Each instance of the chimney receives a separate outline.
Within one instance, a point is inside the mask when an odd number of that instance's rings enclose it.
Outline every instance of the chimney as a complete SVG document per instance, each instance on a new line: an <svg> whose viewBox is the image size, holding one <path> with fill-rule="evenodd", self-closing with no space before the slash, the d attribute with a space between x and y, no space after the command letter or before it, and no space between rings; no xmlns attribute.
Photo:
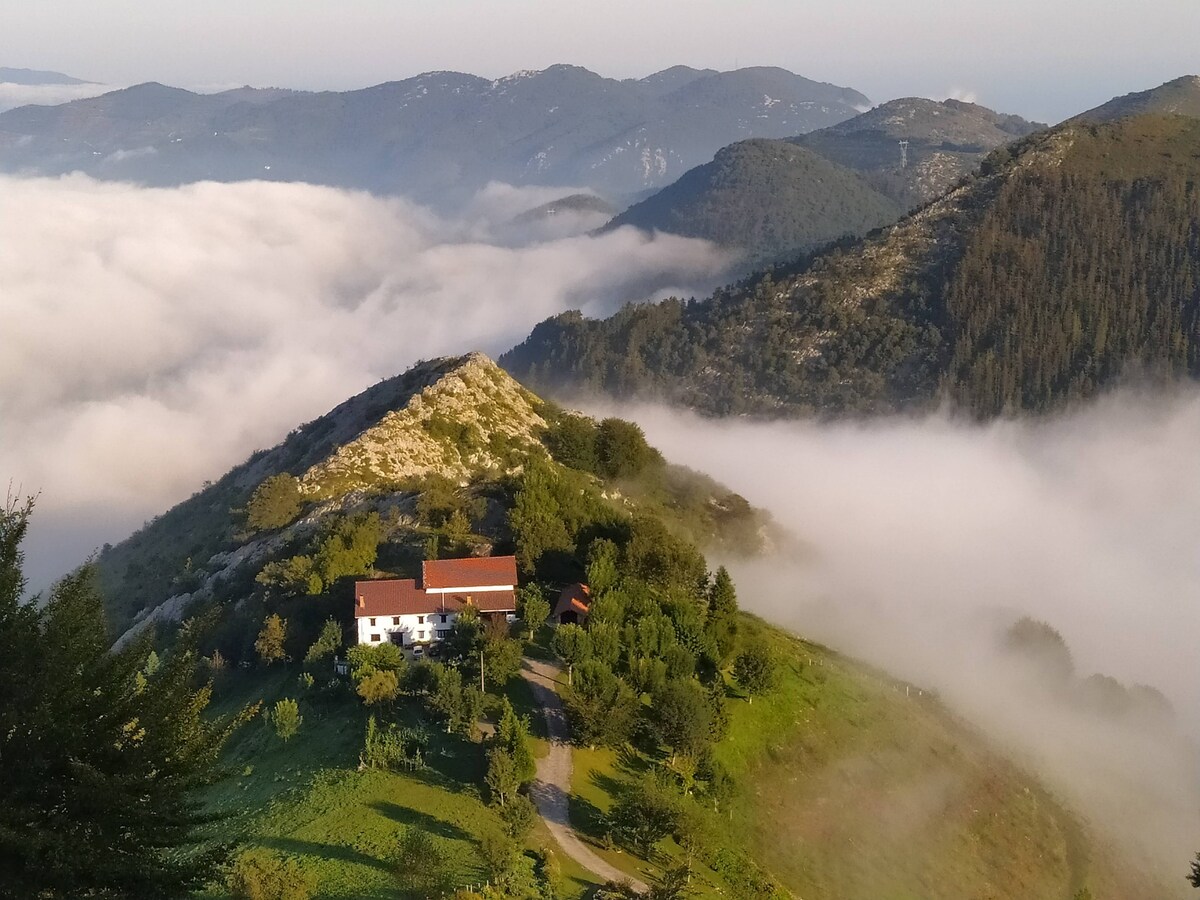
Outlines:
<svg viewBox="0 0 1200 900"><path fill-rule="evenodd" d="M361 609L365 608L365 595L359 595L358 600L358 607Z"/></svg>

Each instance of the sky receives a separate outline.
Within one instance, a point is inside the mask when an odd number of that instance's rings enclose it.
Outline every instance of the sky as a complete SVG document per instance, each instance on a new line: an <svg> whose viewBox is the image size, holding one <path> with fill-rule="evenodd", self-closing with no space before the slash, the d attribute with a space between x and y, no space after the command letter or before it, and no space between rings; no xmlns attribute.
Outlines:
<svg viewBox="0 0 1200 900"><path fill-rule="evenodd" d="M431 70L458 70L493 77L567 61L613 77L639 77L675 64L726 69L754 65L777 65L814 79L856 88L877 102L900 96L961 97L1041 121L1055 122L1118 95L1200 71L1200 4L1192 0L1011 0L1002 4L986 0L879 2L875 0L825 0L822 4L792 0L611 0L588 4L545 0L340 0L336 3L214 0L204 2L124 0L0 0L0 65L50 69L115 86L153 80L190 87L244 85L347 90Z"/></svg>

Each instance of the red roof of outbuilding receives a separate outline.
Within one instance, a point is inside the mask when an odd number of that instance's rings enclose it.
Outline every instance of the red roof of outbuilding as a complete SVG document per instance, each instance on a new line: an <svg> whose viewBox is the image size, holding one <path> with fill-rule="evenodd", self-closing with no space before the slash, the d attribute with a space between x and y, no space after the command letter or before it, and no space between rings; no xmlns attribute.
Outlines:
<svg viewBox="0 0 1200 900"><path fill-rule="evenodd" d="M589 586L581 583L567 585L560 594L551 616L557 616L569 610L573 610L579 614L586 616L590 610L591 598Z"/></svg>
<svg viewBox="0 0 1200 900"><path fill-rule="evenodd" d="M445 560L429 560L422 563L422 586L426 589L446 589L517 584L517 569L515 556L479 557Z"/></svg>

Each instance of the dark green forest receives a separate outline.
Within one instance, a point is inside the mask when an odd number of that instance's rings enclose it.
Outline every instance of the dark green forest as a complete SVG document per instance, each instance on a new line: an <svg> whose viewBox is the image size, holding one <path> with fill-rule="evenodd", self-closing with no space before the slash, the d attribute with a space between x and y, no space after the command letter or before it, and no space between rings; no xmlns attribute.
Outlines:
<svg viewBox="0 0 1200 900"><path fill-rule="evenodd" d="M1200 225L1200 121L1184 117L1147 116L1101 125L1072 124L993 152L974 176L880 235L833 245L720 290L708 299L633 305L600 322L570 312L543 322L500 362L529 384L548 391L599 390L621 397L664 399L714 414L828 415L928 409L947 398L974 416L1055 410L1129 379L1191 377L1200 373Z"/></svg>

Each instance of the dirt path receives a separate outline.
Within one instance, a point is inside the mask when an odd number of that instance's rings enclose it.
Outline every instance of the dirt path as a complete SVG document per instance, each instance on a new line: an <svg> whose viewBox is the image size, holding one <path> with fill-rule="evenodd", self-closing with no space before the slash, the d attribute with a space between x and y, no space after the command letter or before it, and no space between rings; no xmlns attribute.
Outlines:
<svg viewBox="0 0 1200 900"><path fill-rule="evenodd" d="M647 886L606 862L588 848L569 825L568 806L572 768L572 761L567 722L561 701L553 686L561 677L561 671L552 664L528 658L523 659L521 674L530 685L545 717L550 741L549 754L537 762L537 778L530 792L539 813L562 850L583 867L605 880L628 881L639 891L645 891Z"/></svg>

